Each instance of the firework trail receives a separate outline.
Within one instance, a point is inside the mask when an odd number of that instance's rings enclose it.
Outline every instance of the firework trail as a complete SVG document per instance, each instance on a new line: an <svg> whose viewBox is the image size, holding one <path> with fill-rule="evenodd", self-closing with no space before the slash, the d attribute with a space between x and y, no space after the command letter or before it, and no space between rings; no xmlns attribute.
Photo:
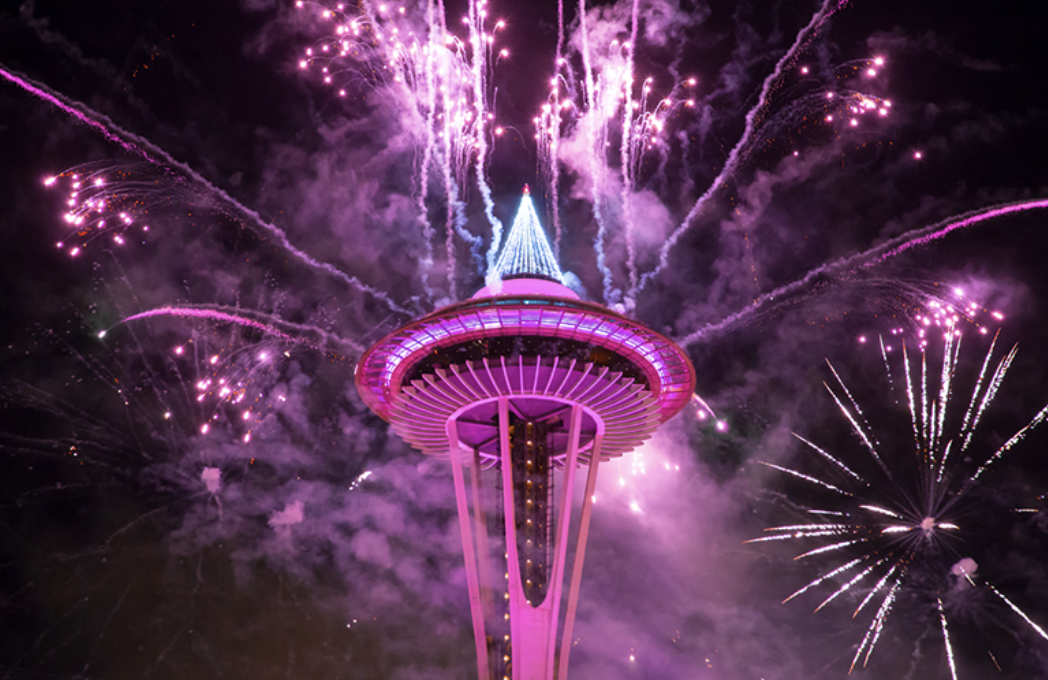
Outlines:
<svg viewBox="0 0 1048 680"><path fill-rule="evenodd" d="M0 75L27 92L57 106L60 110L88 123L94 129L101 132L105 138L113 141L129 152L170 173L172 168L188 177L231 206L237 214L243 217L263 234L274 238L285 251L311 267L341 280L352 287L381 301L396 312L409 313L406 309L395 303L386 293L365 284L355 277L345 273L330 264L319 261L292 245L282 230L266 221L256 212L243 205L223 190L214 185L186 164L180 162L147 140L125 130L102 115L79 103L75 105L65 103L65 99L44 86L0 68Z"/></svg>
<svg viewBox="0 0 1048 680"><path fill-rule="evenodd" d="M235 332L195 332L173 351L157 353L156 341L144 348L128 337L107 347L96 344L81 353L55 333L47 334L75 360L72 372L64 365L62 372L88 391L89 397L68 402L35 385L11 380L0 386L0 399L14 401L41 426L38 433L19 436L0 431L0 449L4 457L51 470L48 485L8 484L1 507L12 516L71 507L91 507L92 516L82 538L51 554L40 554L18 589L8 589L2 602L5 615L12 616L28 604L37 589L47 590L56 583L79 583L82 591L66 609L60 602L46 628L38 628L16 655L7 655L2 677L18 677L37 665L32 655L52 654L52 645L83 645L90 650L78 666L91 665L105 656L102 640L114 635L109 623L126 615L127 604L139 597L176 598L181 611L238 596L238 588L218 576L238 558L225 551L219 561L209 565L209 550L236 536L239 550L265 552L270 560L280 558L267 542L291 532L296 506L306 522L323 500L315 495L304 500L284 499L273 487L294 493L310 470L280 448L308 452L315 461L332 460L326 453L337 439L317 436L315 423L301 428L292 421L302 383L296 360L287 357L280 341L240 343ZM162 657L176 645L177 631L160 633L159 647L150 651ZM349 492L358 489L372 474L356 469L347 477ZM135 619L133 627L154 629L160 620ZM165 579L141 578L142 572L165 571ZM138 674L149 675L149 651ZM281 614L292 614L302 602L292 602ZM268 477L266 485L251 483L260 473Z"/></svg>
<svg viewBox="0 0 1048 680"><path fill-rule="evenodd" d="M471 46L471 57L470 64L473 77L473 103L476 120L475 153L475 169L477 184L484 203L485 214L492 229L491 241L487 254L488 278L496 272L494 265L501 245L503 227L501 222L494 214L495 204L486 174L486 166L489 154L487 134L488 112L486 103L491 59L491 42L484 29L486 12L478 7L478 3L470 1L469 6L469 38ZM486 4L486 0L481 0L479 4Z"/></svg>
<svg viewBox="0 0 1048 680"><path fill-rule="evenodd" d="M363 352L363 347L352 341L330 333L316 326L292 323L257 311L214 305L183 305L181 306L165 306L135 314L122 320L116 325L100 332L98 336L103 337L115 327L144 319L159 317L169 317L199 319L215 323L230 323L255 330L278 339L287 344L302 344L318 350L323 350L323 345L330 344L342 346L355 353Z"/></svg>
<svg viewBox="0 0 1048 680"><path fill-rule="evenodd" d="M579 0L578 6L584 76L586 113L581 121L583 139L589 140L590 179L592 208L597 227L597 233L594 240L597 267L601 273L603 288L603 298L606 304L616 302L618 297L613 290L613 275L606 263L605 241L607 237L607 227L601 203L601 194L600 187L604 174L607 130L603 110L596 87L588 33L585 0Z"/></svg>
<svg viewBox="0 0 1048 680"><path fill-rule="evenodd" d="M566 104L570 105L571 99L559 100L560 88L569 86L567 81L561 77L559 65L550 81L551 91L546 102L542 105L540 115L534 119L538 129L535 135L536 141L538 171L540 184L550 198L546 211L554 228L553 248L555 257L559 257L559 248L562 235L558 206L559 202L560 165L558 160L560 145L560 130L562 126L561 109ZM559 57L557 63L562 62Z"/></svg>
<svg viewBox="0 0 1048 680"><path fill-rule="evenodd" d="M434 45L435 50L442 50L448 55L441 63L439 88L442 94L442 131L440 136L444 143L442 170L446 204L446 253L449 269L454 275L454 233L469 244L476 271L482 275L486 272L485 263L480 252L483 246L483 237L471 234L466 228L465 201L459 194L467 182L469 157L473 152L475 132L470 124L470 116L464 111L456 111L455 95L463 86L459 83L468 83L472 70L461 63L461 58L448 53L446 45ZM437 0L436 23L444 43L450 42L443 0ZM457 299L453 275L451 297ZM459 95L462 102L467 101L467 95L471 93L467 91ZM457 41L451 40L451 45L458 45ZM460 48L457 53L465 51Z"/></svg>
<svg viewBox="0 0 1048 680"><path fill-rule="evenodd" d="M425 294L431 300L435 294L429 284L429 275L434 263L434 251L433 247L434 229L428 217L428 211L425 198L428 192L428 177L436 143L434 124L437 113L435 84L436 76L433 62L439 34L435 29L433 1L426 3L427 27L427 41L424 49L423 62L424 85L423 94L425 132L422 157L415 170L414 178L416 203L424 244L424 255L420 264L420 276ZM455 281L455 264L453 249L448 248L449 292L452 299L456 298ZM451 228L449 219L447 228Z"/></svg>
<svg viewBox="0 0 1048 680"><path fill-rule="evenodd" d="M941 598L937 598L937 607L939 612L941 625L947 657L952 679L957 680L956 668L952 646L950 640L947 619L942 603Z"/></svg>
<svg viewBox="0 0 1048 680"><path fill-rule="evenodd" d="M584 92L577 103L561 94L561 88L573 89L572 80L561 80L560 68L570 71L569 61L558 58L550 84L552 91L535 119L540 178L556 193L559 180L558 150L562 133L586 149L586 169L579 169L589 183L590 202L597 229L594 246L597 267L601 275L604 303L614 305L622 302L626 311L634 309L637 294L662 270L675 243L694 222L702 208L734 174L762 135L771 135L812 109L847 110L856 118L872 110L886 116L890 103L871 95L845 91L805 95L782 106L776 114L771 114L771 93L781 85L785 71L821 25L845 3L826 2L799 35L764 82L761 96L748 114L745 132L730 154L726 165L683 223L661 247L657 269L640 276L633 203L641 174L642 160L647 152L657 148L661 159L655 177L662 177L670 154L659 140L669 116L679 107L694 107L695 99L679 97L681 87L695 87L694 77L675 83L666 97L652 99L653 78L637 81L634 71L640 20L638 2L630 3L628 39L620 44L617 39L599 49L608 51L595 56L591 42L585 3L580 0L577 50L582 60ZM610 123L618 119L620 132L615 207L620 210L626 254L625 268L628 281L623 290L616 288L614 274L608 262L610 184L613 173L607 158L611 145ZM855 63L841 66L836 81L857 70ZM676 66L669 69L676 79ZM881 58L866 61L882 63Z"/></svg>
<svg viewBox="0 0 1048 680"><path fill-rule="evenodd" d="M635 189L635 179L632 155L634 140L631 136L634 127L633 112L633 87L634 57L638 35L639 13L639 0L633 0L632 8L630 42L625 48L626 58L625 70L626 74L625 95L622 123L622 139L620 147L620 159L622 180L621 198L627 253L627 268L629 284L629 293L626 297L631 300L638 284L634 235L635 226L633 216L632 196ZM645 82L645 95L648 89L648 82ZM638 107L643 108L643 102Z"/></svg>
<svg viewBox="0 0 1048 680"><path fill-rule="evenodd" d="M846 592L876 580L854 612L855 617L879 595L882 599L852 659L850 671L860 663L866 667L900 593L916 590L929 572L938 580L940 593L950 588L940 568L945 545L978 515L965 509L981 475L1048 416L1048 405L971 473L964 474L965 456L949 457L955 442L968 442L979 427L987 405L993 401L1015 356L1015 347L1001 358L989 381L985 379L995 354L997 337L991 342L975 382L962 419L954 418L951 410L960 355L961 333L953 328L944 333L941 372L928 371L926 355L921 351L919 376L904 345L901 357L906 376L902 387L913 436L912 453L889 459L885 454L889 449L874 433L857 400L831 365L837 386L825 385L854 434L858 436L870 460L876 463L873 475L863 471L860 459L851 464L800 435L794 435L806 448L832 464L830 474L812 475L788 467L764 464L829 493L836 505L806 505L806 512L818 519L806 523L769 527L765 535L747 542L792 541L817 542L818 546L798 554L797 560L819 555L842 555L842 563L816 577L785 599L785 603L825 582L843 580L818 607L816 611ZM952 677L957 678L946 613L939 595L934 599ZM1042 637L1048 638L1038 624L991 585L985 584ZM963 575L974 588L979 585L968 567L954 565L952 573Z"/></svg>
<svg viewBox="0 0 1048 680"><path fill-rule="evenodd" d="M443 184L445 208L445 251L450 299L457 299L455 235L469 243L474 260L484 241L465 229L463 192L473 174L493 233L487 257L489 271L501 243L502 225L496 216L487 173L494 115L490 104L496 32L505 26L502 21L489 25L486 0L472 0L463 21L468 33L464 42L449 31L444 0L426 0L424 26L417 29L405 8L363 5L352 16L342 4L333 9L297 1L296 7L319 13L320 21L335 24L333 32L307 49L297 65L304 70L317 69L324 85L338 88L338 95L345 98L347 91L335 79L346 71L404 105L404 126L414 136L416 153L412 192L424 242L422 277L427 296L434 296L428 277L432 267L434 230L428 216L429 173L438 171ZM483 275L486 270L482 260L477 272Z"/></svg>
<svg viewBox="0 0 1048 680"><path fill-rule="evenodd" d="M847 4L847 0L824 0L823 4L810 21L798 34L792 45L778 61L773 70L765 79L756 103L746 115L744 132L729 154L722 171L716 176L711 184L695 203L680 225L660 248L658 265L651 271L644 274L635 290L631 290L631 297L642 291L650 280L659 275L668 265L669 253L685 232L689 229L708 201L734 173L739 162L741 153L747 149L768 103L773 86L778 82L783 72L822 24L838 10Z"/></svg>
<svg viewBox="0 0 1048 680"><path fill-rule="evenodd" d="M429 186L434 177L440 180L446 204L445 244L449 295L454 300L457 296L455 236L468 242L479 272L483 273L482 238L471 234L466 227L467 187L477 180L489 222L493 216L487 162L497 130L491 120L494 104L491 95L492 50L483 21L484 3L470 4L469 39L462 43L448 36L443 1L426 3L426 34L423 40L403 40L398 65L387 68L391 88L398 88L417 98L416 108L409 111L411 127L418 144L411 189L417 223L425 243L421 267L422 285L429 298L439 295L438 277L434 275L435 260L441 259L435 252L434 239L439 237L428 217L431 199ZM615 302L623 299L622 291L616 290L606 254L616 206L610 192L600 190L615 180L607 159L608 119L622 122L622 145L619 150L621 186L620 195L627 252L628 289L624 301L630 310L635 297L652 277L657 275L673 244L664 247L658 268L640 278L633 207L634 194L641 177L639 165L651 129L659 128L659 107L653 112L647 112L647 81L639 94L633 92L633 72L637 48L639 0L633 0L630 44L617 55L628 63L624 77L630 86L615 90L613 78L603 76L595 82L588 44L583 51L585 95L583 114L571 112L570 99L561 101L559 92L554 92L548 117L539 128L544 142L539 146L548 166L555 247L559 255L561 235L559 196L561 127L569 129L573 121L578 121L578 130L589 135L593 210L599 227L596 256L601 273L606 301ZM905 384L910 390L909 406L914 414L914 446L928 450L934 464L932 476L942 480L953 455L967 447L973 432L1007 368L993 370L990 351L983 365L984 369L968 411L972 420L961 428L966 436L949 440L945 435L947 425L945 404L956 388L953 384L953 368L929 372L923 361L917 377L909 376ZM247 312L239 308L214 305L182 305L164 307L129 316L117 325L164 316L196 319L225 327L230 324L249 329L281 343L300 342L315 347L325 344L340 343L355 350L359 348L348 340L327 334L319 328L285 322L274 316ZM892 607L897 607L906 584L907 568L896 568L886 557L870 562L858 557L813 581L805 589L844 575L849 587L835 592L820 607L847 591L881 576L863 606L876 594L887 596L881 601L860 652L868 658L881 635ZM729 163L673 234L673 243L700 218L713 194L724 189L745 161L747 152L760 142L759 136L767 133L772 121L766 117L772 93L766 78L757 106L747 115L745 135L729 156ZM885 463L876 455L883 449L873 433L855 398L836 374L837 385L832 392L839 408L849 416L850 425L863 439L863 446L883 467ZM847 522L836 523L809 530L808 537L835 537L834 542L804 553L805 558L852 550L860 545L856 539L840 540L839 527L848 527ZM570 90L576 86L569 62L562 63L563 23L563 0L558 3L558 41L553 81L554 87ZM207 467L191 481L207 488L212 495L218 494L226 480L220 467ZM827 451L806 440L801 440L842 474L860 480L867 478ZM897 522L884 528L883 535L903 535L916 531L911 525L884 512L885 508L870 505L864 510ZM391 20L380 17L370 4L364 3L358 26L366 33ZM779 467L788 474L820 484L827 490L838 489L842 497L854 497L848 485L832 486L816 477ZM288 503L283 514L270 520L271 527L290 522L297 506L297 522L302 520L302 504ZM194 382L208 400L221 394L217 379L208 384L203 379ZM502 223L492 224L491 246L487 254L489 261L500 247ZM614 118L604 115L609 105L622 106L616 99L621 93L626 99L626 106ZM921 531L949 531L948 523L932 523L925 527L926 515L921 521ZM580 0L580 22L583 42L587 40L585 3ZM117 143L123 145L119 135L110 138L107 126L84 121ZM697 413L716 417L702 399L696 395ZM800 110L811 103L807 99L787 105L786 111ZM1002 595L993 591L1039 632L1035 624ZM213 438L217 427L206 422L193 433L206 434L210 425ZM937 375L942 386L937 397L929 384ZM1040 420L1036 419L1009 441L1017 441ZM987 461L986 466L1000 459L1010 448L1010 444ZM946 614L942 613L942 631L949 649ZM783 57L775 66L778 74L788 65ZM439 87L442 82L462 82L454 87ZM889 359L882 339L881 346L886 365ZM928 235L928 241L947 235L945 231L938 235ZM793 532L806 531L803 525L794 525ZM775 538L794 539L784 531ZM825 13L832 3L826 2L820 11ZM211 362L206 353L201 353L205 364ZM898 252L885 253L888 258L906 249L901 247ZM914 379L923 386L913 390ZM971 478L974 483L985 466ZM110 225L116 230L121 222L115 221ZM405 311L389 302L391 309ZM126 183L126 188L133 193L135 189ZM393 52L381 47L387 56ZM370 32L368 41L378 34ZM243 350L244 355L258 350ZM904 358L909 372L909 357ZM773 307L770 301L763 309ZM742 320L755 318L745 315Z"/></svg>
<svg viewBox="0 0 1048 680"><path fill-rule="evenodd" d="M16 382L12 395L31 407L50 414L73 426L74 437L44 440L22 439L21 444L58 452L71 448L89 456L92 464L140 456L151 462L155 457L148 442L151 436L140 431L142 422L149 431L160 434L170 454L177 454L184 448L177 442L192 434L208 435L218 423L227 434L246 444L267 413L286 400L284 389L273 389L273 380L282 372L281 363L291 356L285 349L288 340L276 333L280 344L269 341L241 343L222 335L194 333L158 360L149 358L158 338L152 338L148 346L133 330L130 334L132 354L112 350L101 359L88 352L78 350L52 333L47 333L123 406L124 427L115 427L107 420L59 399L41 389ZM171 314L199 318L209 311L208 319L261 331L263 324L217 311L186 309L200 314ZM135 316L139 321L164 315L161 309ZM133 357L136 361L128 371L121 356ZM114 469L119 471L122 464L113 462Z"/></svg>
<svg viewBox="0 0 1048 680"><path fill-rule="evenodd" d="M126 241L123 235L133 224L137 224L136 218L146 214L145 206L193 204L198 197L185 182L163 183L131 166L116 166L106 163L84 164L44 180L44 186L55 187L61 179L68 179L71 189L66 200L67 210L63 216L64 221L74 230L76 242L69 247L70 256L76 257L88 244L106 234L112 233L114 244L124 245ZM149 225L143 222L140 227L143 232L149 232ZM59 248L67 247L64 241L57 244Z"/></svg>
<svg viewBox="0 0 1048 680"><path fill-rule="evenodd" d="M752 305L680 338L675 341L685 347L730 329L738 324L748 322L789 298L809 291L812 285L826 278L856 273L868 269L908 250L942 238L959 229L976 225L1001 216L1048 208L1048 199L1030 200L981 209L962 214L932 225L916 228L889 241L859 253L841 258L810 270L803 277L760 296Z"/></svg>
<svg viewBox="0 0 1048 680"><path fill-rule="evenodd" d="M553 160L547 164L538 161L541 168L547 165L550 169L550 175L548 183L550 189L551 205L548 211L552 218L554 233L554 239L553 248L554 256L559 262L562 233L560 220L559 199L559 181L560 177L559 154L560 129L561 123L559 106L553 109L553 134L551 135L549 157ZM558 0L557 4L558 12L558 32L554 66L554 79L555 87L560 87L560 68L567 63L563 58L564 32L564 0Z"/></svg>
<svg viewBox="0 0 1048 680"><path fill-rule="evenodd" d="M98 132L107 140L121 147L127 152L140 157L144 160L159 167L164 167L162 163L142 148L152 148L151 143L144 139L123 130L107 117L90 109L81 103L74 101L19 73L0 68L0 76L30 94L54 106L68 115ZM173 158L165 157L167 161L174 164ZM159 156L167 156L161 150ZM160 150L153 148L151 150L155 152Z"/></svg>
<svg viewBox="0 0 1048 680"><path fill-rule="evenodd" d="M1020 213L1032 210L1048 208L1048 200L1019 201L1018 202L974 210L926 227L906 233L862 254L861 260L866 260L858 266L867 268L883 262L911 249L923 246L942 238L957 230L973 226L985 221L1012 214Z"/></svg>
<svg viewBox="0 0 1048 680"><path fill-rule="evenodd" d="M634 301L615 287L613 272L608 264L607 246L610 239L608 201L612 193L608 187L615 172L620 176L617 196L627 248L627 269L634 284L637 277L633 200L644 152L653 145L654 132L661 131L676 88L652 110L647 109L653 79L643 81L639 98L635 98L634 63L640 23L639 2L631 3L630 39L620 44L617 39L605 46L592 46L585 3L580 1L577 51L582 61L582 94L576 93L574 75L570 61L558 55L548 98L535 118L539 175L555 197L559 197L560 160L559 153L562 135L571 138L586 151L583 173L589 185L589 198L597 230L594 240L596 263L601 275L603 298L606 304L617 304L621 301L631 310ZM611 122L620 120L622 137L619 141L620 168L613 171L608 162Z"/></svg>
<svg viewBox="0 0 1048 680"><path fill-rule="evenodd" d="M718 418L715 412L703 398L699 394L695 393L692 397L695 418L701 422L705 422L712 417L715 430L721 433L727 432L728 428L728 424L726 420Z"/></svg>

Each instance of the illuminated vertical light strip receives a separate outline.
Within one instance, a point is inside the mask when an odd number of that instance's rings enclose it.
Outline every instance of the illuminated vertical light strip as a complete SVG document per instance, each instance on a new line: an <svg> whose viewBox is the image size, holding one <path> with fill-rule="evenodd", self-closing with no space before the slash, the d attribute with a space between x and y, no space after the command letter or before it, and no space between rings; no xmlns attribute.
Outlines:
<svg viewBox="0 0 1048 680"><path fill-rule="evenodd" d="M473 533L469 523L469 511L461 459L456 421L452 420L447 423L447 432L449 443L449 454L452 465L453 478L464 557L473 628L478 661L478 674L480 679L484 680L488 677L487 668L487 650L482 600ZM479 499L474 497L474 504L479 503Z"/></svg>
<svg viewBox="0 0 1048 680"><path fill-rule="evenodd" d="M525 274L532 274L555 280L562 283L562 275L534 208L529 189L525 186L524 195L512 226L504 248L495 265L494 270L499 279Z"/></svg>
<svg viewBox="0 0 1048 680"><path fill-rule="evenodd" d="M555 678L554 668L556 661L556 640L560 618L560 608L564 576L566 569L567 553L573 503L572 498L578 461L583 411L580 405L574 403L571 407L568 450L562 477L563 481L560 515L556 524L557 533L551 592L546 603L550 610L546 644L546 673L549 678ZM578 560L580 546L576 545L574 554ZM584 551L586 545L582 544L580 548Z"/></svg>
<svg viewBox="0 0 1048 680"><path fill-rule="evenodd" d="M591 449L590 467L588 472L576 544L576 555L573 561L572 577L568 595L568 599L557 666L557 678L566 679L570 653L573 642L573 632L587 541L596 485L598 467L601 460L601 453L604 436L604 432L598 431Z"/></svg>

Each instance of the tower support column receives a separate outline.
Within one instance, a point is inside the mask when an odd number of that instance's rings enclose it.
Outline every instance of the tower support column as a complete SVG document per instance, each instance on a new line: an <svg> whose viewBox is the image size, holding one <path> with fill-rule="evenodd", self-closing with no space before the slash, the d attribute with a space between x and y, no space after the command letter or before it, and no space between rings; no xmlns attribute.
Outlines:
<svg viewBox="0 0 1048 680"><path fill-rule="evenodd" d="M572 642L574 622L577 609L585 551L588 535L600 457L600 452L603 436L599 433L594 442L583 503L572 575L558 665L558 673L549 679L566 680L568 664Z"/></svg>
<svg viewBox="0 0 1048 680"><path fill-rule="evenodd" d="M476 647L478 675L479 680L490 680L487 639L485 631L483 601L481 595L480 577L470 520L470 514L466 491L456 422L448 421L447 429L458 518L463 548L472 621ZM474 498L474 503L479 503L479 498Z"/></svg>

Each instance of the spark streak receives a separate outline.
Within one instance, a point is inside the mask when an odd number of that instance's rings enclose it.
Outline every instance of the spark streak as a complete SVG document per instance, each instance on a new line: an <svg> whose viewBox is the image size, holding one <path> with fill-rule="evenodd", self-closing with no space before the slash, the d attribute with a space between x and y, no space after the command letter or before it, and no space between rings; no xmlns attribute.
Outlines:
<svg viewBox="0 0 1048 680"><path fill-rule="evenodd" d="M942 603L941 598L937 598L937 603L944 640L944 643L947 654L948 663L953 680L957 680L957 675L953 649L950 640L948 627L946 618Z"/></svg>
<svg viewBox="0 0 1048 680"><path fill-rule="evenodd" d="M1041 626L1036 623L1026 614L993 586L989 584L987 584L991 591L999 597L1003 601L1017 614L1034 630L1043 638L1048 640L1048 633Z"/></svg>
<svg viewBox="0 0 1048 680"><path fill-rule="evenodd" d="M846 3L846 0L824 0L822 5L809 22L799 33L791 46L778 61L773 70L765 79L756 103L746 114L744 132L729 154L722 170L707 189L699 198L677 228L672 233L660 249L658 266L643 276L635 291L630 292L634 296L642 290L650 280L658 276L669 265L669 253L681 238L691 227L707 203L733 174L740 159L740 154L747 148L757 126L759 117L767 105L773 87L779 80L785 68L795 60L797 54L824 22Z"/></svg>
<svg viewBox="0 0 1048 680"><path fill-rule="evenodd" d="M126 324L143 319L159 317L176 317L201 319L216 323L229 323L256 330L279 339L287 344L302 344L318 349L322 349L318 340L343 346L356 354L364 350L356 342L329 333L315 326L296 324L269 316L256 311L212 305L195 305L193 306L165 306L139 313L123 319L119 324ZM264 322L256 319L263 318Z"/></svg>

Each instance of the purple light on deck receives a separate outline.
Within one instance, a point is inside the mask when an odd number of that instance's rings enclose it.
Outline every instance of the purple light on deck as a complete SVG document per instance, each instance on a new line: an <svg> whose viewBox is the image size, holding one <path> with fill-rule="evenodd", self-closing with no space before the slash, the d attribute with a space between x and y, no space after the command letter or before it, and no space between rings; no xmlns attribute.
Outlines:
<svg viewBox="0 0 1048 680"><path fill-rule="evenodd" d="M375 345L359 362L357 381L364 399L370 408L383 417L388 417L392 395L400 389L403 378L419 359L434 350L489 336L537 335L582 341L610 349L635 362L645 373L667 419L680 410L690 397L694 386L694 377L687 359L670 340L636 322L593 303L584 302L576 299L541 296L497 296L478 298L442 309L406 325ZM569 290L549 281L519 279L503 282L507 286L526 282L545 291L554 286Z"/></svg>

